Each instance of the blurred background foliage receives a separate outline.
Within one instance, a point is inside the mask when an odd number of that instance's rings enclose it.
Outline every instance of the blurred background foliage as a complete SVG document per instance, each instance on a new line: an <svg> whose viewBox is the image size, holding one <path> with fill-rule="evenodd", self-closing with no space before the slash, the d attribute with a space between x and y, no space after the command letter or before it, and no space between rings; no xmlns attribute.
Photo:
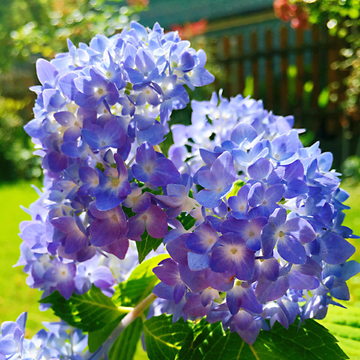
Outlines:
<svg viewBox="0 0 360 360"><path fill-rule="evenodd" d="M347 86L346 95L346 100L343 105L347 112L351 115L359 117L360 76L360 34L359 30L360 20L360 0L311 0L274 0L274 10L278 17L286 21L290 21L293 28L305 28L311 24L319 24L326 23L330 36L336 36L344 41L342 42L343 46L340 51L343 59L332 64L333 69L348 70L348 75L344 80ZM336 91L334 91L332 96L337 96ZM339 88L335 86L334 90Z"/></svg>
<svg viewBox="0 0 360 360"><path fill-rule="evenodd" d="M360 76L360 34L359 30L360 20L360 0L325 0L321 1L307 0L301 0L309 14L309 22L312 24L326 23L330 36L336 36L343 40L343 46L340 51L343 59L332 64L332 67L336 69L348 70L348 75L344 80L347 86L346 95L346 99L344 106L347 112L351 115L359 117Z"/></svg>
<svg viewBox="0 0 360 360"><path fill-rule="evenodd" d="M33 61L39 57L53 58L56 53L67 51L67 38L71 38L73 43L88 42L94 35L101 33L110 36L124 27L133 19L138 20L137 12L145 10L147 4L147 0L129 1L130 7L126 2L117 0L109 1L99 0L2 0L0 6L0 67L1 71L9 70L16 63Z"/></svg>
<svg viewBox="0 0 360 360"><path fill-rule="evenodd" d="M344 116L342 123L345 138L351 139L353 132L358 133L360 120L360 17L360 0L274 0L274 9L276 16L285 21L290 21L292 27L305 29L314 24L326 24L327 29L330 36L336 37L341 41L340 58L331 64L332 69L346 72L342 82L345 86L345 97L341 100L341 105L344 110ZM351 178L353 183L358 183L360 180L360 138L358 138L355 153L343 161L342 168L344 178ZM323 90L318 99L319 106L326 107L330 99L337 101L342 94L338 93L342 86L337 82L332 82L328 87ZM349 123L354 121L357 128L354 132Z"/></svg>

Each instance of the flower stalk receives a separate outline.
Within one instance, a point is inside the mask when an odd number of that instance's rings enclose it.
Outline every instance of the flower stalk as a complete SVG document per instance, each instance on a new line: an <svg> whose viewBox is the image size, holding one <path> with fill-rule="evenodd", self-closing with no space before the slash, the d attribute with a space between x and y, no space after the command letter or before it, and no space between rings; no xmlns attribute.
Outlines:
<svg viewBox="0 0 360 360"><path fill-rule="evenodd" d="M157 296L151 293L126 315L111 334L109 337L99 349L88 358L88 360L98 360L102 359L122 332L138 317L142 315L145 310L150 306L157 297Z"/></svg>

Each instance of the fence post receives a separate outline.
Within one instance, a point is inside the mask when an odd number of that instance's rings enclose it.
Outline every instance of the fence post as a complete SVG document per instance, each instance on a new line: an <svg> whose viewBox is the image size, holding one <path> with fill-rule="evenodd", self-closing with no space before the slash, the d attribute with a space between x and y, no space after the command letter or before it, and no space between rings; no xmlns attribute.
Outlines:
<svg viewBox="0 0 360 360"><path fill-rule="evenodd" d="M244 62L240 60L238 62L238 79L239 89L238 89L240 94L244 94L243 93L245 86L244 64ZM241 56L243 56L243 48L244 40L242 35L238 35L237 38L237 55L240 59Z"/></svg>
<svg viewBox="0 0 360 360"><path fill-rule="evenodd" d="M265 35L266 62L265 63L265 77L266 85L265 83L266 89L266 106L269 110L273 110L274 88L273 84L274 80L273 63L273 56L271 52L273 48L273 34L271 30L267 28Z"/></svg>
<svg viewBox="0 0 360 360"><path fill-rule="evenodd" d="M257 33L252 31L251 36L250 43L251 51L252 55L254 55L251 60L251 71L253 78L254 88L253 97L258 100L259 94L259 69L258 58L256 55L258 48Z"/></svg>
<svg viewBox="0 0 360 360"><path fill-rule="evenodd" d="M228 37L224 37L223 40L223 49L225 64L225 75L226 81L225 90L226 96L230 97L232 94L231 72L230 53L230 41Z"/></svg>
<svg viewBox="0 0 360 360"><path fill-rule="evenodd" d="M312 105L311 103L312 108L317 109L318 107L318 97L320 93L320 81L319 77L320 73L319 71L320 59L320 53L319 49L320 43L320 33L318 25L312 25L312 42L313 46L311 60L311 78L313 83L312 98Z"/></svg>
<svg viewBox="0 0 360 360"><path fill-rule="evenodd" d="M297 29L295 33L295 42L296 46L298 49L296 55L295 64L297 69L296 86L295 94L296 104L297 108L302 106L302 98L304 86L304 52L302 47L304 43L304 31L301 29Z"/></svg>
<svg viewBox="0 0 360 360"><path fill-rule="evenodd" d="M288 107L288 78L287 74L288 66L287 50L288 34L288 30L284 25L280 30L280 47L281 51L280 70L280 77L281 81L280 90L280 99L281 111L282 115L287 115Z"/></svg>

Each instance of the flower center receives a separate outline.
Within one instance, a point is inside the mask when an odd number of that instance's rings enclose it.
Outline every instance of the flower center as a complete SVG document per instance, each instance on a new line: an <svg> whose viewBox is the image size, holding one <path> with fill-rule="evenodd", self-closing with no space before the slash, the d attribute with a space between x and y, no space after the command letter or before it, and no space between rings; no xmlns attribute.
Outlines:
<svg viewBox="0 0 360 360"><path fill-rule="evenodd" d="M144 166L144 171L149 174L152 172L152 165L149 164Z"/></svg>
<svg viewBox="0 0 360 360"><path fill-rule="evenodd" d="M118 186L120 182L119 178L113 178L111 181L111 183L112 187L116 187Z"/></svg>

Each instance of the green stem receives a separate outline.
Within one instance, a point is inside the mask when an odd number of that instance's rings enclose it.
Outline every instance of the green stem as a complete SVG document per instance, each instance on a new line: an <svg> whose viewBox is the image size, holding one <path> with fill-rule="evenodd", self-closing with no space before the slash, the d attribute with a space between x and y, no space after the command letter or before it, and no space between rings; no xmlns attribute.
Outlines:
<svg viewBox="0 0 360 360"><path fill-rule="evenodd" d="M130 312L135 308L131 307L127 307L119 306L118 309L121 313L125 314Z"/></svg>
<svg viewBox="0 0 360 360"><path fill-rule="evenodd" d="M111 347L115 341L121 333L128 326L138 317L142 315L145 310L149 307L156 298L156 296L152 293L149 295L134 308L126 308L132 310L126 315L104 343L97 351L88 358L88 360L98 360L103 358L103 357Z"/></svg>

